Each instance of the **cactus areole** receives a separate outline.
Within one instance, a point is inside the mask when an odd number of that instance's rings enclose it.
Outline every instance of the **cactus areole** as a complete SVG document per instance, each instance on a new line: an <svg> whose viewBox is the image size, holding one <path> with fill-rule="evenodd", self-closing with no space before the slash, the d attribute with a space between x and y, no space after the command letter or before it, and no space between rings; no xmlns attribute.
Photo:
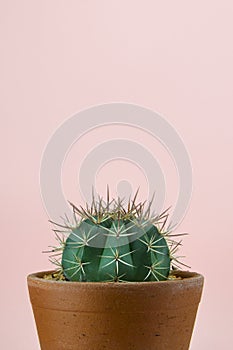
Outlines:
<svg viewBox="0 0 233 350"><path fill-rule="evenodd" d="M125 206L120 198L109 200L109 191L108 189L106 201L99 197L98 200L93 197L91 205L86 204L85 208L76 206L70 202L73 209L74 219L72 224L67 218L63 225L57 224L54 230L59 246L52 249L52 254L49 259L58 266L58 274L63 275L67 281L92 282L129 282L160 281L167 280L172 266L176 268L176 265L180 263L174 255L180 243L173 240L174 235L169 230L165 228L168 216L168 209L159 215L151 213L151 207L153 199L148 204L144 202L137 203L138 190L133 199L128 201ZM60 254L61 260L57 259Z"/></svg>

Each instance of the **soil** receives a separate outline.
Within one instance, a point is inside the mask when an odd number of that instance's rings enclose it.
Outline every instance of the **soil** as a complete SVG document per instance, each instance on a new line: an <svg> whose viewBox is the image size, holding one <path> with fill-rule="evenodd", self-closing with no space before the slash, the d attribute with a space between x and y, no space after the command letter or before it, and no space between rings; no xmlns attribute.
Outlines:
<svg viewBox="0 0 233 350"><path fill-rule="evenodd" d="M68 279L66 279L66 277L61 273L63 272L57 271L59 272L48 273L50 274L45 274L42 278L44 279L58 281L68 281ZM169 276L168 275L168 280L180 280L183 279L179 276L174 275L172 272L171 272Z"/></svg>

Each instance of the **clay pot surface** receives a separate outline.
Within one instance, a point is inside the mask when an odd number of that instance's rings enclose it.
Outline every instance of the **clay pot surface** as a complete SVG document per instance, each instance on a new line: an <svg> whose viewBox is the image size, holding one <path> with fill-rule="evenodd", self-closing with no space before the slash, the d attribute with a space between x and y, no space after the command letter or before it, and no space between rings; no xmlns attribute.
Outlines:
<svg viewBox="0 0 233 350"><path fill-rule="evenodd" d="M183 278L159 282L132 282L128 283L110 282L101 283L97 282L72 282L47 280L40 277L50 272L46 271L29 275L27 279L30 297L42 350L157 350L188 350L195 320L196 314L202 291L204 279L202 275L192 272L177 271L175 274Z"/></svg>

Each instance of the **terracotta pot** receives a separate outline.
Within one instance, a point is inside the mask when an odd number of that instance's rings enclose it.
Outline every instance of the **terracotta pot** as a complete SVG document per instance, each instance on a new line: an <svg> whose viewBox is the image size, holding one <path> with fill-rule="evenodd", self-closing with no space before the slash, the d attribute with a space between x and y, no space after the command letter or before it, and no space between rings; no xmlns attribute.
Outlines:
<svg viewBox="0 0 233 350"><path fill-rule="evenodd" d="M28 275L28 282L29 292L42 350L132 350L188 350L198 306L201 296L204 279L202 275L191 272L175 272L182 278L170 281L154 282L113 283L52 281L40 278L49 271Z"/></svg>

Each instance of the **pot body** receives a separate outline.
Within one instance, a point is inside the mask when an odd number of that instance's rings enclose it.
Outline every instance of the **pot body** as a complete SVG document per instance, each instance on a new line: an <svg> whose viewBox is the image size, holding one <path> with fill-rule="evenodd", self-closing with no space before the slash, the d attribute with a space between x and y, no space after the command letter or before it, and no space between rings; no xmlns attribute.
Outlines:
<svg viewBox="0 0 233 350"><path fill-rule="evenodd" d="M46 272L28 275L28 284L29 292L42 350L157 350L188 350L198 307L200 301L204 279L201 274L179 271L175 274L183 278L169 281L157 282L110 283L53 281L41 278Z"/></svg>

